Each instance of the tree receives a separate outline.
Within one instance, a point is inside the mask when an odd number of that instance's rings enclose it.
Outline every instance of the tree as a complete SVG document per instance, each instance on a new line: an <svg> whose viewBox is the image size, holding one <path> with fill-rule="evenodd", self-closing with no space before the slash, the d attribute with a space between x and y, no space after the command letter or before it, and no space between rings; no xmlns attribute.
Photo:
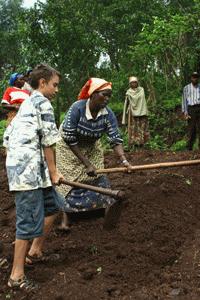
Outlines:
<svg viewBox="0 0 200 300"><path fill-rule="evenodd" d="M23 58L20 58L20 37L17 30L18 24L18 18L22 8L21 9L22 0L0 0L0 37L1 35L0 42L0 79L2 79L5 71L7 69L11 70L15 70L16 64L22 62Z"/></svg>

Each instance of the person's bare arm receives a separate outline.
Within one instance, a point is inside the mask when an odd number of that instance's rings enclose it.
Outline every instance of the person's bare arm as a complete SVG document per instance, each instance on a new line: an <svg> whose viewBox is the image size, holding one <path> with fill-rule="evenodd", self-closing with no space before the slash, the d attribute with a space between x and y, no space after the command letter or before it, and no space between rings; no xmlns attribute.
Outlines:
<svg viewBox="0 0 200 300"><path fill-rule="evenodd" d="M18 111L19 109L19 105L13 105L2 103L2 107L5 109L9 110L10 111Z"/></svg>
<svg viewBox="0 0 200 300"><path fill-rule="evenodd" d="M48 167L52 184L59 184L59 181L62 179L64 179L63 175L59 173L56 167L55 150L55 148L53 144L52 146L46 147L44 147L44 153L45 157Z"/></svg>
<svg viewBox="0 0 200 300"><path fill-rule="evenodd" d="M113 149L114 151L119 158L121 163L126 167L127 167L127 168L129 172L129 168L131 167L131 165L126 158L125 153L124 155L124 150L122 144L119 144L115 146L114 147Z"/></svg>

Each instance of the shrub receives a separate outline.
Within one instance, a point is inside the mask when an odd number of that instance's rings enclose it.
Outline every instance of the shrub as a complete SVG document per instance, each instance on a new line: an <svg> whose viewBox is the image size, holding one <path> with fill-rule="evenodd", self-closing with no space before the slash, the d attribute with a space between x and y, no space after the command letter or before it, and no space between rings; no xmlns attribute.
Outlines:
<svg viewBox="0 0 200 300"><path fill-rule="evenodd" d="M6 120L1 120L0 123L0 146L4 145L3 144L3 136L6 126Z"/></svg>
<svg viewBox="0 0 200 300"><path fill-rule="evenodd" d="M170 149L173 151L181 151L186 149L186 144L187 144L186 140L180 140L178 141L172 145Z"/></svg>

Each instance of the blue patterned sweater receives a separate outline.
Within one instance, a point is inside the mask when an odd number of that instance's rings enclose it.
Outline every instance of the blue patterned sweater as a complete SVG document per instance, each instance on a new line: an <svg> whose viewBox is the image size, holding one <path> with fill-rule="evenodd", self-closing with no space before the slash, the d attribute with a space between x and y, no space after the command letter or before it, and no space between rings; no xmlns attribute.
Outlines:
<svg viewBox="0 0 200 300"><path fill-rule="evenodd" d="M68 111L63 122L61 126L63 138L68 145L75 145L82 141L89 142L94 142L100 138L101 138L103 134L107 134L110 144L113 146L120 144L123 142L119 133L118 127L117 120L113 112L110 108L106 107L100 110L96 118L97 119L93 119L89 107L89 99L87 100L79 100L73 103L73 104Z"/></svg>

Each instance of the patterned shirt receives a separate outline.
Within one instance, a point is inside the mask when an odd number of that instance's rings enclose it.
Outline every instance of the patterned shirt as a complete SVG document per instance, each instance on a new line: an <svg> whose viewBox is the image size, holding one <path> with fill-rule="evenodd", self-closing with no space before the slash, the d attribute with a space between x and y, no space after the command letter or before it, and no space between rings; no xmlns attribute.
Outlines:
<svg viewBox="0 0 200 300"><path fill-rule="evenodd" d="M10 191L15 191L30 190L47 187L52 185L51 182L48 167L44 157L43 147L51 146L60 140L60 136L57 128L55 122L53 109L49 100L43 96L40 92L34 91L32 95L26 100L22 104L16 116L7 128L4 134L4 145L7 149L6 165Z"/></svg>
<svg viewBox="0 0 200 300"><path fill-rule="evenodd" d="M192 106L195 105L200 104L200 84L199 84L196 86L195 86L191 83L187 85L186 85L183 90L182 105L182 112L187 113L188 113L188 106Z"/></svg>
<svg viewBox="0 0 200 300"><path fill-rule="evenodd" d="M7 88L3 96L3 98L1 102L3 104L10 104L8 105L16 104L20 104L29 97L30 93L28 90L22 89L15 87L10 87L8 88Z"/></svg>
<svg viewBox="0 0 200 300"><path fill-rule="evenodd" d="M72 146L77 144L81 141L93 142L97 140L105 133L107 134L109 141L112 146L123 143L119 133L117 121L115 116L111 109L107 107L100 110L96 118L97 119L93 119L89 107L89 99L87 100L79 100L74 103L70 108L61 126L63 138L67 144L72 145Z"/></svg>

